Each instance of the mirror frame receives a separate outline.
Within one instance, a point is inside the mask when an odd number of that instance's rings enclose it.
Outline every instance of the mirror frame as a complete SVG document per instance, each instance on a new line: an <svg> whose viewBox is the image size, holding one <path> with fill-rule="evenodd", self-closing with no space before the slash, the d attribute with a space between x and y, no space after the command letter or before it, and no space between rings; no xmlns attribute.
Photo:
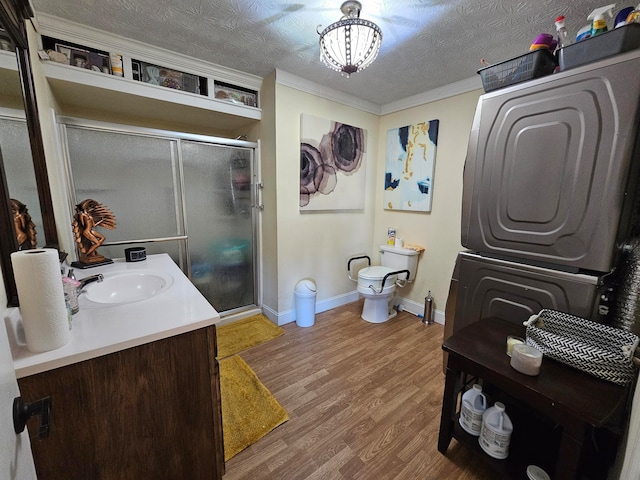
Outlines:
<svg viewBox="0 0 640 480"><path fill-rule="evenodd" d="M0 0L0 23L14 44L22 90L23 101L34 167L35 177L42 217L46 246L58 249L58 239L44 150L44 146L38 111L28 43L28 36L25 22L34 16L28 0ZM11 253L18 250L15 234L0 238L0 261L9 308L19 305L11 258ZM14 228L9 200L10 196L1 156L0 157L0 226L3 232L14 232Z"/></svg>

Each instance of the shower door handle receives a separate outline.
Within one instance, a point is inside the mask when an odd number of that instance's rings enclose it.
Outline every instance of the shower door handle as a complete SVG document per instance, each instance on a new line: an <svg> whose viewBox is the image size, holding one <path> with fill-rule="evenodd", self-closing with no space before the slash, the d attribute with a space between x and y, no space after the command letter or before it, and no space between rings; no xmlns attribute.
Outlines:
<svg viewBox="0 0 640 480"><path fill-rule="evenodd" d="M258 182L254 183L254 192L255 204L254 206L261 211L264 211L264 205L262 202L261 196L261 191L264 187L264 183L262 182Z"/></svg>

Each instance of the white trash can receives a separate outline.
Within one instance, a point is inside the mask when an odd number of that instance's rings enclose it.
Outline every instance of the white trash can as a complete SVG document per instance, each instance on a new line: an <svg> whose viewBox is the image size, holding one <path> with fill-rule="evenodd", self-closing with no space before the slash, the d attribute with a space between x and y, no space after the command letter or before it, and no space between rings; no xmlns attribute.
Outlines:
<svg viewBox="0 0 640 480"><path fill-rule="evenodd" d="M296 285L294 293L295 299L296 324L301 327L309 327L313 325L315 320L315 303L317 291L315 283L310 280L306 279L298 282Z"/></svg>

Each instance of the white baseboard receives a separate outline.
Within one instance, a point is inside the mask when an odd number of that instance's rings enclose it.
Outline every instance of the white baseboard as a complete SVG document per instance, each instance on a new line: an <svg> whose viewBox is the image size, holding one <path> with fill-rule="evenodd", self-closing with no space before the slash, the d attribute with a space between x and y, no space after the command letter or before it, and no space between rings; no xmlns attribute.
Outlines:
<svg viewBox="0 0 640 480"><path fill-rule="evenodd" d="M356 290L345 294L320 301L316 303L315 313L323 312L359 300L360 296ZM263 314L279 326L289 323L295 322L296 316L295 309L279 312L263 304ZM398 300L401 309L409 312L417 316L422 316L424 311L424 305L401 297ZM434 310L434 322L444 325L444 312Z"/></svg>
<svg viewBox="0 0 640 480"><path fill-rule="evenodd" d="M359 295L357 291L353 291L345 294L334 297L316 302L315 314L322 312L359 300ZM296 318L295 308L281 312L277 312L265 305L263 305L263 314L280 326L289 323L294 322Z"/></svg>

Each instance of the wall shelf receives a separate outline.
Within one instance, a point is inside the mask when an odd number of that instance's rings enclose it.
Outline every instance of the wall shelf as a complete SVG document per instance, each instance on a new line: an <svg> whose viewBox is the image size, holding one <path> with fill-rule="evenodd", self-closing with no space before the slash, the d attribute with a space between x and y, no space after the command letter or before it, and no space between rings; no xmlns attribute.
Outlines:
<svg viewBox="0 0 640 480"><path fill-rule="evenodd" d="M63 107L71 107L75 109L88 109L157 120L167 119L184 124L201 125L217 130L232 131L252 124L261 120L262 113L260 109L183 91L174 90L133 80L53 62L45 61L42 65L44 73L59 104Z"/></svg>
<svg viewBox="0 0 640 480"><path fill-rule="evenodd" d="M128 38L121 37L93 28L76 24L57 17L39 13L37 18L40 48L45 48L42 39L46 36L64 43L121 55L123 63L124 77L119 77L50 61L43 62L42 67L63 114L68 115L83 115L91 111L110 114L113 120L123 116L142 119L153 124L162 123L181 124L194 127L194 133L221 135L228 133L235 136L239 131L260 121L262 114L260 108L214 98L214 83L222 82L253 91L259 96L262 81L260 77L206 62L181 54L169 51ZM139 61L172 69L206 79L208 95L200 95L133 80L132 59ZM260 106L259 97L256 104Z"/></svg>

